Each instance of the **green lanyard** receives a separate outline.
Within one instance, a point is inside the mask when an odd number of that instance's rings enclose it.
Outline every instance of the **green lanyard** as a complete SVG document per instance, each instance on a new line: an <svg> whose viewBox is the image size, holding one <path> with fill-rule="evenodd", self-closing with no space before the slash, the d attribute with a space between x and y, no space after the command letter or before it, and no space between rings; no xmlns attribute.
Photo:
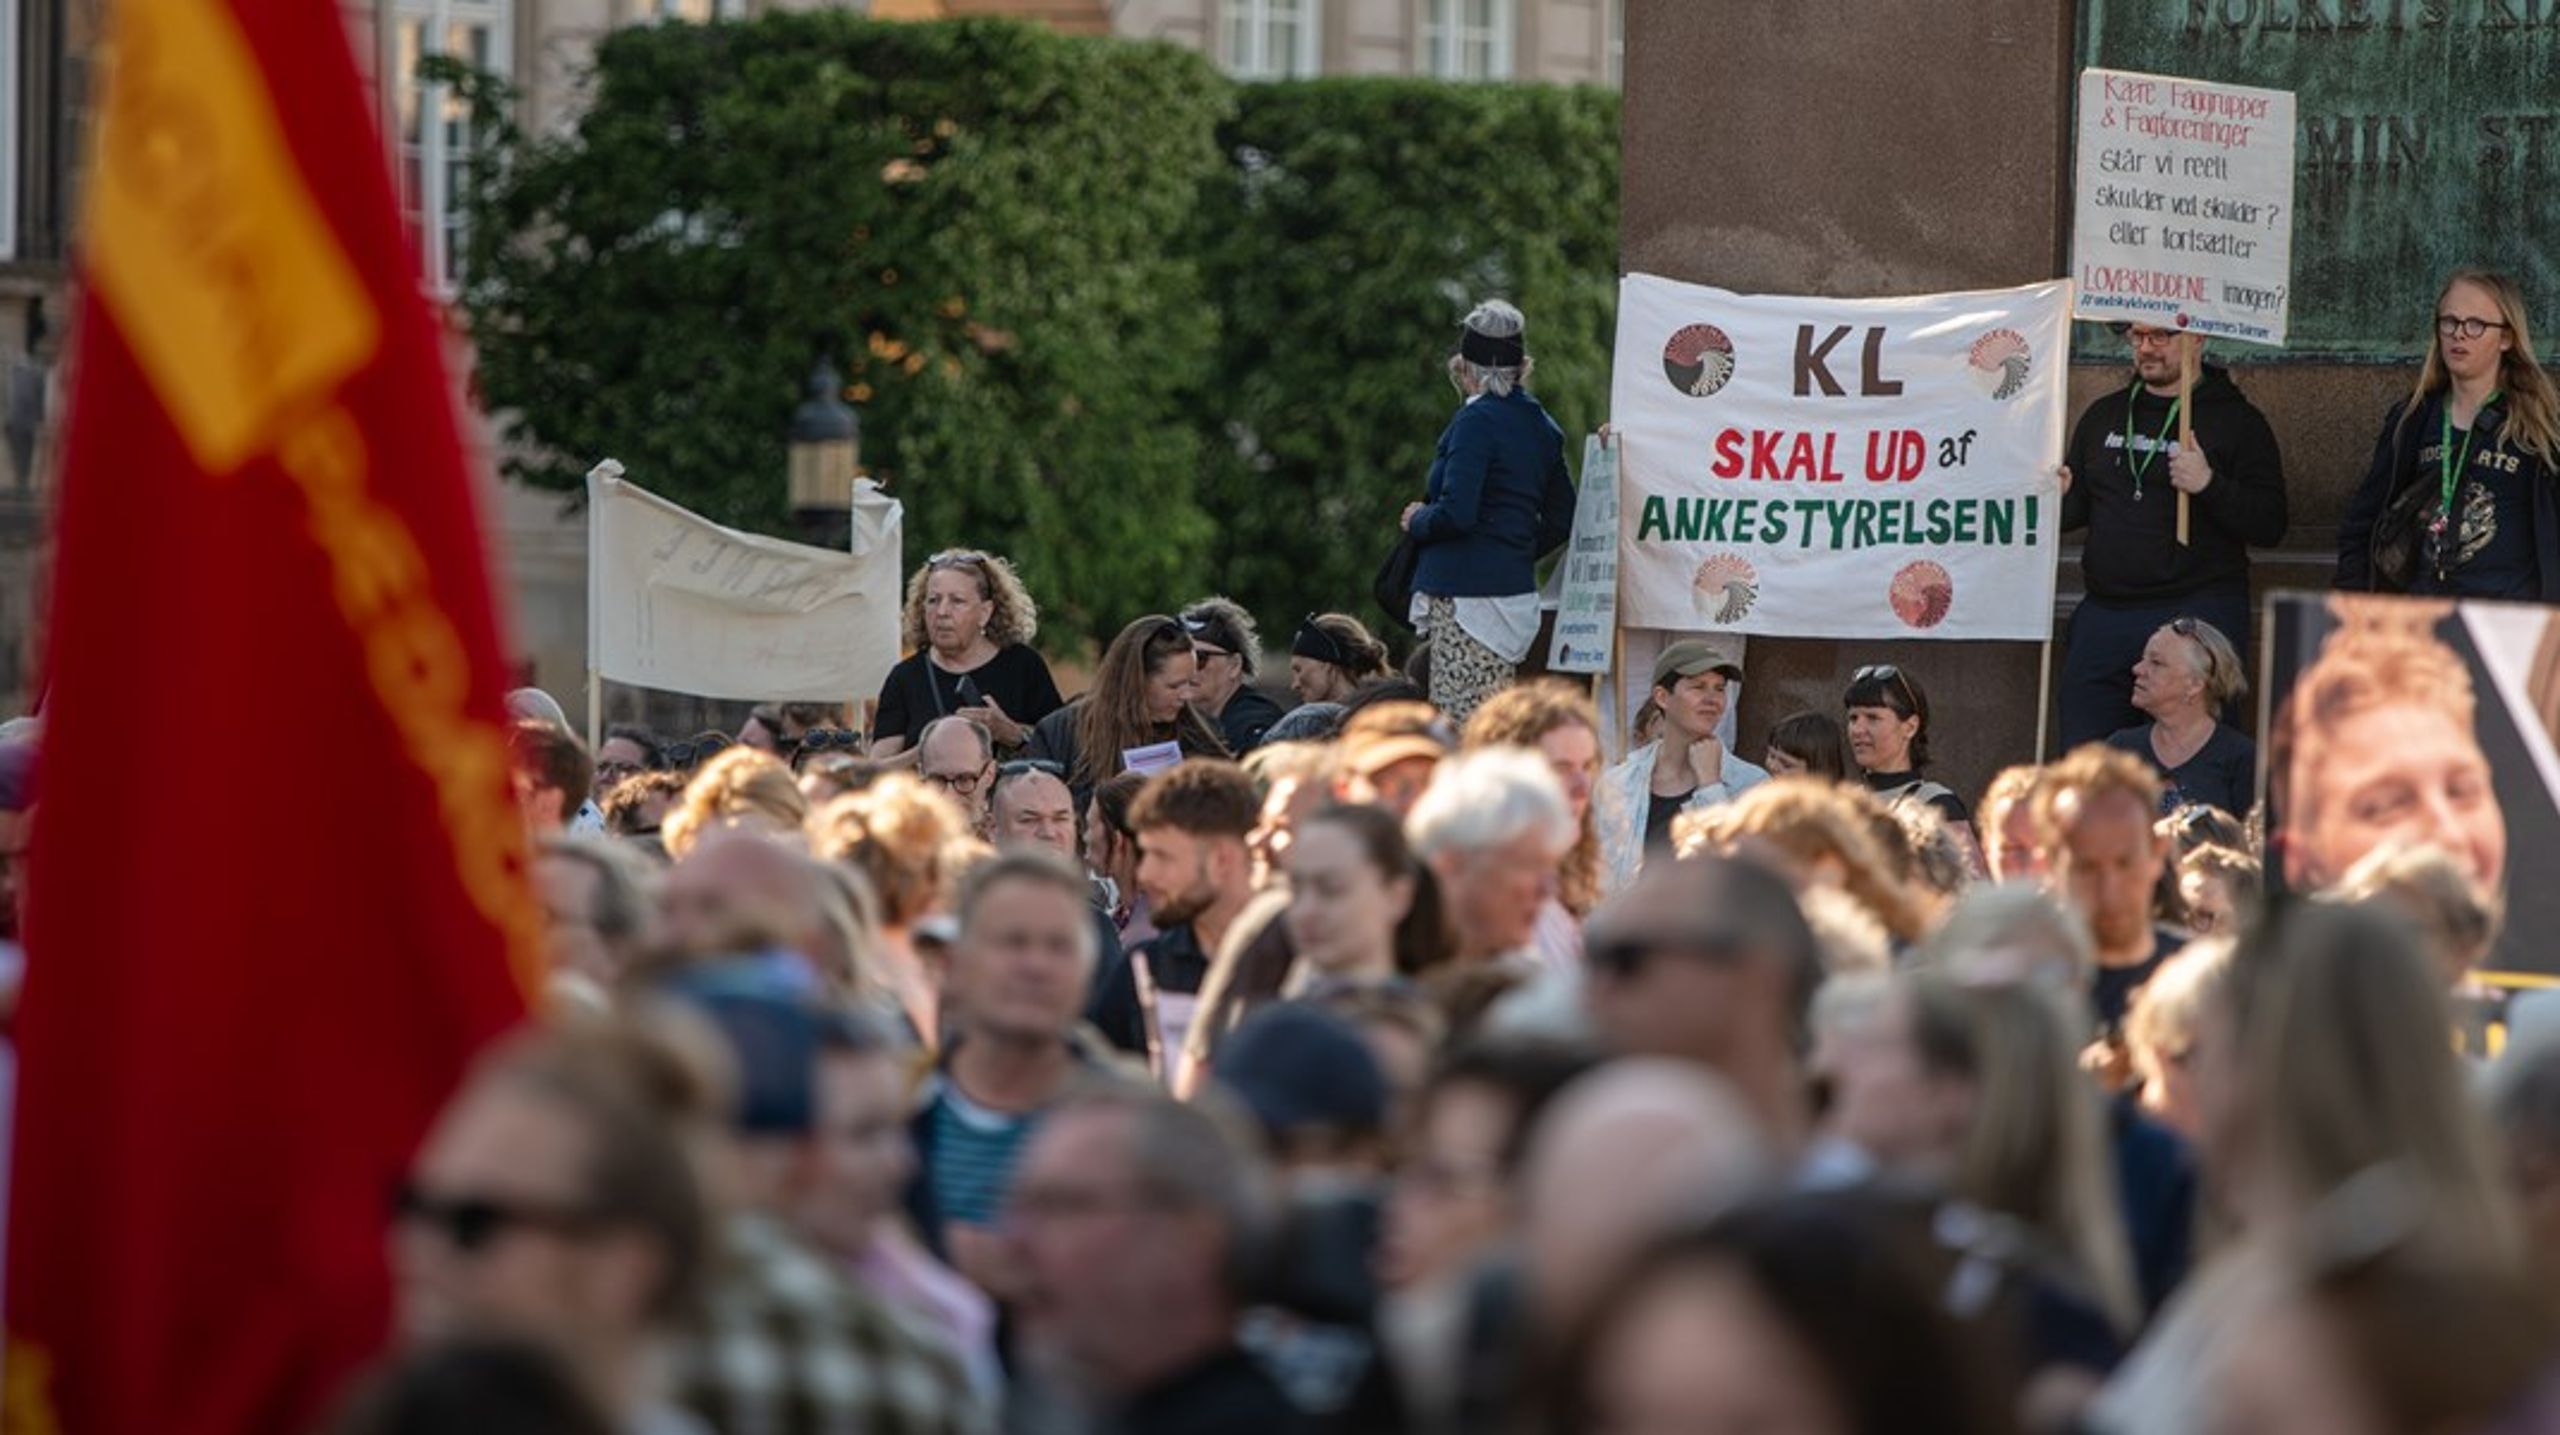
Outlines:
<svg viewBox="0 0 2560 1435"><path fill-rule="evenodd" d="M2441 415L2440 442L2439 452L2441 513L2449 519L2453 509L2458 484L2467 470L2469 453L2483 413L2502 399L2504 390L2493 391L2482 404L2465 431L2459 458L2453 455L2451 418L2452 396L2448 391Z"/></svg>
<svg viewBox="0 0 2560 1435"><path fill-rule="evenodd" d="M2143 482L2148 469L2176 422L2181 401L2173 399L2156 436L2153 449L2135 457L2133 412L2134 404L2143 388L2138 381L2130 387L2125 425L2124 440L2127 464L2134 481L2134 500L2139 503L2143 496Z"/></svg>

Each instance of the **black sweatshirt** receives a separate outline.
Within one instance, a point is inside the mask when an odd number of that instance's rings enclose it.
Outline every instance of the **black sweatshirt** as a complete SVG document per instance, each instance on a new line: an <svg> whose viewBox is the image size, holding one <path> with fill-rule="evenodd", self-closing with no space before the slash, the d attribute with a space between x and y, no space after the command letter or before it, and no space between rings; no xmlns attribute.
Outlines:
<svg viewBox="0 0 2560 1435"><path fill-rule="evenodd" d="M2173 402L2135 384L2114 390L2092 404L2075 427L2066 458L2075 478L2063 504L2063 528L2088 530L2082 563L2088 593L2097 599L2133 603L2167 602L2201 593L2246 590L2249 546L2268 547L2281 541L2289 524L2280 453L2271 427L2233 382L2227 369L2207 366L2193 391L2195 436L2215 476L2193 500L2189 547L2175 543L2176 490L2170 480L2170 452L2178 435L2169 417ZM2126 450L2127 401L2131 401L2132 450ZM2134 462L2148 455L2138 487Z"/></svg>

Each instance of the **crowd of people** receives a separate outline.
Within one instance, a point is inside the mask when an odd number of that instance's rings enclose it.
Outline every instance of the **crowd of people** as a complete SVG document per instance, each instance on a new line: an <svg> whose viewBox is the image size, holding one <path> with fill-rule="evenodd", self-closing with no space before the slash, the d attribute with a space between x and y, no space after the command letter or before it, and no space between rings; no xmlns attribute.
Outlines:
<svg viewBox="0 0 2560 1435"><path fill-rule="evenodd" d="M1038 650L1036 603L1000 554L937 552L912 578L901 661L866 718L815 704L758 708L735 736L610 727L592 753L539 691L513 695L510 757L551 941L544 1016L482 1059L419 1153L393 1222L400 1344L345 1407L343 1431L821 1432L1732 1432L2483 1432L2560 1429L2560 1019L2491 1007L2473 978L2501 923L2505 839L2449 793L2482 775L2451 747L2436 788L2385 802L2347 755L2470 726L2468 679L2371 624L2332 644L2266 754L2289 834L2270 849L2252 741L2228 720L2246 687L2246 552L2286 526L2273 436L2219 369L2194 388L2196 443L2176 445L2174 345L2135 329L2134 382L2075 435L2066 518L2091 530L2090 594L2066 641L2063 756L1962 792L1935 777L1923 677L1884 662L1735 751L1736 652L1690 637L1664 647L1629 731L1613 733L1583 684L1516 674L1536 624L1532 569L1571 512L1558 432L1529 394L1523 316L1493 302L1471 313L1449 373L1464 400L1402 529L1412 560L1388 608L1424 634L1405 669L1357 618L1319 612L1293 630L1284 678L1245 609L1215 596L1123 626L1070 700ZM2406 528L2409 478L2466 427L2549 448L2551 407L2510 285L2470 273L2451 283L2420 392L2386 432L2357 521ZM2448 594L2560 575L2536 549L2560 529L2448 458L2438 507L2462 514L2369 546L2408 570L2346 579ZM2195 503L2193 539L2176 538L2154 479Z"/></svg>
<svg viewBox="0 0 2560 1435"><path fill-rule="evenodd" d="M1639 731L1610 735L1584 684L1538 677L1493 688L1456 722L1350 617L1315 615L1293 635L1285 712L1251 615L1217 598L1127 625L1072 702L1024 642L1036 614L1001 556L937 554L910 594L916 649L870 724L816 706L758 708L735 742L613 726L592 754L538 691L514 696L513 770L552 940L546 1016L483 1059L420 1152L393 1225L402 1343L345 1408L344 1430L775 1431L2524 1431L2560 1420L2560 1328L2540 1273L2560 1265L2560 1036L2522 1020L2493 1060L2464 1008L2498 910L2458 837L2412 817L2326 890L2266 895L2248 740L2218 722L2240 678L2229 640L2182 614L2147 636L2134 688L2153 723L2001 775L1973 801L1932 778L1924 681L1890 664L1857 669L1835 711L1794 714L1748 759L1729 746L1733 657L1699 639L1662 650Z"/></svg>

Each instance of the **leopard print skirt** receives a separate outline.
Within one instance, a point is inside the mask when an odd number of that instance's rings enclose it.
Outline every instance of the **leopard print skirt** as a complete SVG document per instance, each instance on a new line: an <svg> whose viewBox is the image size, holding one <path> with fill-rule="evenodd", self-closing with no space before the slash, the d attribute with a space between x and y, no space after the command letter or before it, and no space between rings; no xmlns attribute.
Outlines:
<svg viewBox="0 0 2560 1435"><path fill-rule="evenodd" d="M1467 633L1456 617L1456 599L1435 596L1426 598L1426 619L1429 636L1429 698L1452 722L1461 725L1488 698L1513 682L1517 669Z"/></svg>

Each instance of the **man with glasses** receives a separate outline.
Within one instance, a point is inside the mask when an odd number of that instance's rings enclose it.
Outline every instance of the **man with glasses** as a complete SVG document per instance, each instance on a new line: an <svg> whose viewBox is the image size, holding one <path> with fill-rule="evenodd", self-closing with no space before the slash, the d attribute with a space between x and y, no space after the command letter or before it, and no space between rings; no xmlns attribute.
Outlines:
<svg viewBox="0 0 2560 1435"><path fill-rule="evenodd" d="M956 803L968 819L972 830L983 837L990 835L990 803L995 775L995 750L991 732L973 719L949 715L926 725L919 747L919 771L923 780L937 788Z"/></svg>
<svg viewBox="0 0 2560 1435"><path fill-rule="evenodd" d="M2281 542L2289 525L2281 458L2272 428L2221 367L2203 366L2183 407L2178 395L2183 343L2203 343L2170 329L2138 324L2124 328L2135 372L2126 387L2104 394L2080 417L2061 470L2063 529L2086 531L2081 556L2086 595L2067 625L2056 703L2060 750L2067 750L2145 721L2132 704L2132 671L2153 631L2181 615L2203 618L2245 648L2249 625L2249 549ZM2190 513L2188 539L2180 542L2177 518L2182 501ZM2193 446L2178 443L2182 418L2191 419Z"/></svg>
<svg viewBox="0 0 2560 1435"><path fill-rule="evenodd" d="M1251 1279L1276 1230L1275 1193L1262 1161L1211 1113L1160 1094L1119 1091L1072 1098L1044 1126L1025 1157L1006 1202L1006 1241L1019 1282L1014 1306L1033 1369L1056 1376L1101 1417L1095 1428L1135 1435L1217 1431L1225 1435L1271 1435L1304 1428L1304 1420L1239 1340ZM1041 1429L1041 1420L1026 1418L1008 1425ZM1029 1382L1017 1398L1031 1405Z"/></svg>

